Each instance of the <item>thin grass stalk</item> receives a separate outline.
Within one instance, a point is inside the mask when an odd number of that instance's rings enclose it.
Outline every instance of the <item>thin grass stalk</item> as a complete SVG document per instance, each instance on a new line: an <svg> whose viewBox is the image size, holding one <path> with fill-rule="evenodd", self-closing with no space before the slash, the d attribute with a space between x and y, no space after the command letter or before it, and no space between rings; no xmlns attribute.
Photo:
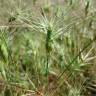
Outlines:
<svg viewBox="0 0 96 96"><path fill-rule="evenodd" d="M49 68L49 64L50 56L51 46L50 42L51 44L50 39L51 41L51 35L52 31L50 27L50 25L47 30L46 43L46 72L47 84L47 91L48 89L48 82L49 84L48 80ZM47 94L48 96L48 91Z"/></svg>

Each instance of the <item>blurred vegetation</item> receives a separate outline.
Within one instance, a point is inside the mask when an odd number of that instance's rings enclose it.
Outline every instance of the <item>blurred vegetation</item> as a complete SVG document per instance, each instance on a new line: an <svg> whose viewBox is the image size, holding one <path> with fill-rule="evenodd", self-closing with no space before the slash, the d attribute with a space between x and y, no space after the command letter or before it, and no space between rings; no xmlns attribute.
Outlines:
<svg viewBox="0 0 96 96"><path fill-rule="evenodd" d="M0 96L96 96L96 39L96 0L0 0Z"/></svg>

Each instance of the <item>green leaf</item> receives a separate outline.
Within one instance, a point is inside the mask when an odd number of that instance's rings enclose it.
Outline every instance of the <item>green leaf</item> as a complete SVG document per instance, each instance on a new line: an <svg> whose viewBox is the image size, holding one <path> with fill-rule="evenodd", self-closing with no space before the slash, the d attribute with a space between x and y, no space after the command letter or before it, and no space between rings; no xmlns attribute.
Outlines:
<svg viewBox="0 0 96 96"><path fill-rule="evenodd" d="M6 62L8 58L8 52L6 46L3 44L2 43L0 50L0 52L4 61Z"/></svg>

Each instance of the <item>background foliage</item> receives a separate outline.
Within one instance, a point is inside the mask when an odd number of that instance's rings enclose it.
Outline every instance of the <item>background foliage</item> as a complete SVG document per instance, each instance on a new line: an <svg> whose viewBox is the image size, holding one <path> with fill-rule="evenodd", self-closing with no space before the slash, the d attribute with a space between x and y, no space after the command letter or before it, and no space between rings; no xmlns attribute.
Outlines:
<svg viewBox="0 0 96 96"><path fill-rule="evenodd" d="M96 32L96 6L95 8L96 0L26 0L0 0L0 96L90 96L96 93L95 82L96 84L96 74L95 76L96 70Z"/></svg>

